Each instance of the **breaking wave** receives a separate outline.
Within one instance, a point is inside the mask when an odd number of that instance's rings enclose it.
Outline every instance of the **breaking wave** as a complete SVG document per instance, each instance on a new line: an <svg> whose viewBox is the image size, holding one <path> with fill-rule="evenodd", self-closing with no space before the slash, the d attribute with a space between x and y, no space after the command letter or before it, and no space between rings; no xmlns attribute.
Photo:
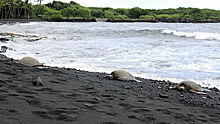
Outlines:
<svg viewBox="0 0 220 124"><path fill-rule="evenodd" d="M198 39L203 40L220 40L220 34L216 33L199 32L184 32L172 30L162 30L163 35L164 34L168 34L182 37L186 37Z"/></svg>

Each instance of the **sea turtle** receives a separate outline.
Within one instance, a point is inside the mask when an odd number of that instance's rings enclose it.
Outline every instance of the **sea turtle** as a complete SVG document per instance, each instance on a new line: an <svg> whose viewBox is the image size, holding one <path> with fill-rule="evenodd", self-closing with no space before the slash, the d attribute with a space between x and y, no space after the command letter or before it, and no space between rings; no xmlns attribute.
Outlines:
<svg viewBox="0 0 220 124"><path fill-rule="evenodd" d="M203 92L209 92L210 90L202 88L200 85L192 81L183 81L179 83L174 87L171 89L174 89L186 91L198 94L202 94L203 95L208 94Z"/></svg>
<svg viewBox="0 0 220 124"><path fill-rule="evenodd" d="M39 75L36 75L32 76L32 81L33 85L42 86L43 86L42 81Z"/></svg>
<svg viewBox="0 0 220 124"><path fill-rule="evenodd" d="M112 72L110 73L112 74L105 76L110 80L118 80L125 81L129 81L142 82L136 79L135 78L135 77L128 72L121 70L116 70Z"/></svg>
<svg viewBox="0 0 220 124"><path fill-rule="evenodd" d="M21 59L20 62L22 64L26 66L43 66L43 64L39 62L39 61L34 58L30 57L25 57Z"/></svg>

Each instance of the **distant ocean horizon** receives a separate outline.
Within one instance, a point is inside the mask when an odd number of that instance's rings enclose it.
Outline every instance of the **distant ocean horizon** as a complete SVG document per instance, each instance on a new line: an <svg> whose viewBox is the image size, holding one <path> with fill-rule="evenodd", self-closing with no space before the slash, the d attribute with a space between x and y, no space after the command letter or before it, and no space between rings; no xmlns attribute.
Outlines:
<svg viewBox="0 0 220 124"><path fill-rule="evenodd" d="M114 70L119 69L125 70L138 77L162 80L169 80L177 83L183 80L192 80L197 82L203 86L220 88L220 23L204 23L200 24L194 23L113 23L101 22L79 23L57 22L32 22L30 23L18 23L11 25L7 25L7 24L0 26L0 33L13 33L25 35L34 35L42 37L48 37L37 41L32 42L28 42L26 38L22 37L14 37L12 41L0 42L0 46L6 46L12 49L7 51L5 55L16 59L20 59L25 56L31 56L38 59L38 60L46 65L51 66L73 68L95 72L105 72L109 73ZM1 37L8 37L6 36L0 36Z"/></svg>

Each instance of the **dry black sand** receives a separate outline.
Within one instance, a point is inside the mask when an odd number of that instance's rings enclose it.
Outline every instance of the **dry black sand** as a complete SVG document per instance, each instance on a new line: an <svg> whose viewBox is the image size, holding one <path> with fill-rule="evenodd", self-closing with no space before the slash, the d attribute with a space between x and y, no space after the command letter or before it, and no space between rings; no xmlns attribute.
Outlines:
<svg viewBox="0 0 220 124"><path fill-rule="evenodd" d="M40 69L32 67L27 67L17 63L13 60L7 58L0 54L0 124L51 124L72 123L81 124L146 124L150 123L165 124L193 123L197 124L204 123L220 123L220 97L218 89L212 88L208 95L199 95L186 92L182 92L174 90L169 90L169 86L176 85L168 81L162 81L138 78L141 82L127 82L112 80L108 80L105 78L106 73L99 73L89 72L72 69L50 67L46 69ZM39 74L43 82L43 86L36 86L32 85L32 76Z"/></svg>

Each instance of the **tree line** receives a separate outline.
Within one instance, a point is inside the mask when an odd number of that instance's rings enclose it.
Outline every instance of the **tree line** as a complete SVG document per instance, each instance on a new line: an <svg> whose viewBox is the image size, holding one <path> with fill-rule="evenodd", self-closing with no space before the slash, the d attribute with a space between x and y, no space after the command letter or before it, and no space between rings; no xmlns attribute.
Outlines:
<svg viewBox="0 0 220 124"><path fill-rule="evenodd" d="M177 22L188 22L199 21L216 22L220 22L220 10L205 9L191 8L186 8L180 7L176 9L157 9L159 10L153 9L144 9L136 7L130 9L120 8L115 9L107 7L101 8L103 7L85 7L73 1L69 3L62 2L58 1L54 1L50 3L42 5L41 2L43 0L37 0L39 4L31 4L29 0L0 0L0 19L56 19L71 19L78 18L89 19L102 18L106 18L111 21L118 20L143 20L154 21Z"/></svg>
<svg viewBox="0 0 220 124"><path fill-rule="evenodd" d="M1 0L0 3L0 19L14 19L29 18L32 11L33 11L31 6L32 6L29 2L29 0L21 1L23 0Z"/></svg>

